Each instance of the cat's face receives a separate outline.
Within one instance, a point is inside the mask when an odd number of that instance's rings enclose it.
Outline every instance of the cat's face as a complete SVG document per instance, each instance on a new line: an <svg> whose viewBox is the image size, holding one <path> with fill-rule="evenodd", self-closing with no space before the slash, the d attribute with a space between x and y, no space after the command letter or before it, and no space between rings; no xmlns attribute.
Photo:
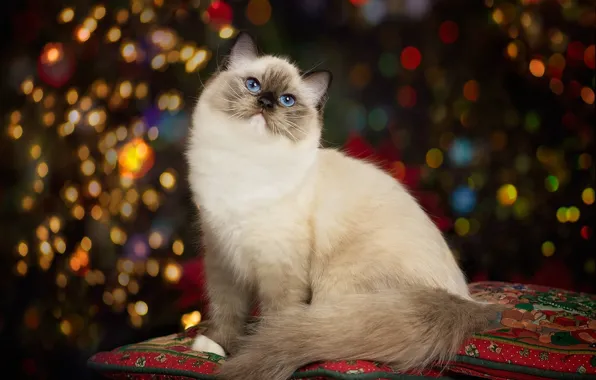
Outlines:
<svg viewBox="0 0 596 380"><path fill-rule="evenodd" d="M209 85L206 102L214 109L226 115L231 119L244 121L268 133L284 137L293 141L299 141L312 134L320 134L321 124L321 110L331 79L331 74L325 70L302 75L296 67L284 59L271 56L259 56L253 40L248 34L241 34L237 39L232 49L227 67L217 75Z"/></svg>

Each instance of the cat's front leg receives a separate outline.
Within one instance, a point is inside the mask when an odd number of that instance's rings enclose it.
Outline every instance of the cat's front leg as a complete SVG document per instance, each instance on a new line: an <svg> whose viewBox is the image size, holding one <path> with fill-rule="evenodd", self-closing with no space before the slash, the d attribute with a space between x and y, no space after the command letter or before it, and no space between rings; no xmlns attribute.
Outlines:
<svg viewBox="0 0 596 380"><path fill-rule="evenodd" d="M221 355L224 348L227 353L234 354L237 349L239 338L244 333L246 320L248 315L251 299L251 295L248 288L238 283L228 269L216 258L206 255L205 260L205 268L207 291L209 302L209 320L207 324L207 329L202 336L198 336L193 343L193 350L215 353Z"/></svg>
<svg viewBox="0 0 596 380"><path fill-rule="evenodd" d="M310 288L305 276L301 273L297 273L295 269L288 267L278 266L277 268L273 267L267 268L260 273L258 287L258 296L260 303L260 308L261 314L265 315L289 308L301 304L308 303L310 299Z"/></svg>

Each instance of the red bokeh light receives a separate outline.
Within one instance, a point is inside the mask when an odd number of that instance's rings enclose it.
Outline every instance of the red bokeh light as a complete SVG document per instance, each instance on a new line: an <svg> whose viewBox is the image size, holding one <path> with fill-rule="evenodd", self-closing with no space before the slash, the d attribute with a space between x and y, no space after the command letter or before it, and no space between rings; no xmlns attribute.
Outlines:
<svg viewBox="0 0 596 380"><path fill-rule="evenodd" d="M416 48L410 46L403 49L400 57L400 61L403 67L408 70L414 70L420 65L422 57L420 51Z"/></svg>
<svg viewBox="0 0 596 380"><path fill-rule="evenodd" d="M43 48L38 58L37 69L39 76L44 82L53 87L58 88L66 84L71 78L74 73L76 63L69 51L62 43L48 43Z"/></svg>
<svg viewBox="0 0 596 380"><path fill-rule="evenodd" d="M563 116L562 120L562 124L567 128L571 129L575 127L577 123L577 119L575 115L573 113L569 112L568 112Z"/></svg>
<svg viewBox="0 0 596 380"><path fill-rule="evenodd" d="M584 54L584 62L588 68L595 69L596 67L596 50L595 45L590 45L589 47L585 49Z"/></svg>
<svg viewBox="0 0 596 380"><path fill-rule="evenodd" d="M478 82L475 80L468 80L464 85L463 90L463 94L466 99L474 102L478 100L480 90Z"/></svg>
<svg viewBox="0 0 596 380"><path fill-rule="evenodd" d="M567 90L570 97L575 98L579 97L581 93L581 91L582 85L578 82L574 80L572 80L567 87Z"/></svg>
<svg viewBox="0 0 596 380"><path fill-rule="evenodd" d="M406 168L403 162L399 161L397 161L392 164L391 170L391 175L392 173L393 177L400 181L403 181L406 175Z"/></svg>
<svg viewBox="0 0 596 380"><path fill-rule="evenodd" d="M350 0L351 3L356 6L361 6L367 3L369 1L367 0Z"/></svg>
<svg viewBox="0 0 596 380"><path fill-rule="evenodd" d="M233 12L231 6L226 3L222 1L216 1L211 3L207 9L206 14L208 18L209 23L215 26L218 26L230 24L232 21L233 16Z"/></svg>
<svg viewBox="0 0 596 380"><path fill-rule="evenodd" d="M569 60L578 61L582 61L584 57L584 46L581 42L577 41L576 41L569 43L567 49L567 57Z"/></svg>
<svg viewBox="0 0 596 380"><path fill-rule="evenodd" d="M451 21L445 21L440 25L439 30L439 37L443 43L448 44L454 43L457 39L459 35L459 30L458 26L455 22Z"/></svg>
<svg viewBox="0 0 596 380"><path fill-rule="evenodd" d="M591 234L591 230L590 227L586 226L583 226L581 229L581 235L583 239L587 240L589 239Z"/></svg>
<svg viewBox="0 0 596 380"><path fill-rule="evenodd" d="M417 95L416 91L412 86L407 85L399 88L397 95L397 100L399 105L405 108L411 108L415 106L417 101Z"/></svg>

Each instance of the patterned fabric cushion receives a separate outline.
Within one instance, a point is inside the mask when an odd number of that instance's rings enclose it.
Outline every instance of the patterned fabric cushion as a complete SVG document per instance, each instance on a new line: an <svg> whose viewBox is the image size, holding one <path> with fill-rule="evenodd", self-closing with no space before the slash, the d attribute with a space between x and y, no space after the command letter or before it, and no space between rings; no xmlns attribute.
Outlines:
<svg viewBox="0 0 596 380"><path fill-rule="evenodd" d="M441 378L446 379L457 374L495 379L542 379L546 378L575 379L596 378L596 296L537 286L491 282L470 284L471 292L479 299L505 304L508 308L502 315L500 326L475 336L464 343L457 356L444 371L433 369L420 373L397 373L386 365L365 361L348 361L315 363L301 369L294 374L293 379L323 380L328 379L367 380L378 379ZM215 379L214 373L221 362L225 359L216 355L192 351L189 346L199 329L191 328L184 332L118 348L112 351L98 353L89 359L89 365L111 379L163 380L168 379Z"/></svg>

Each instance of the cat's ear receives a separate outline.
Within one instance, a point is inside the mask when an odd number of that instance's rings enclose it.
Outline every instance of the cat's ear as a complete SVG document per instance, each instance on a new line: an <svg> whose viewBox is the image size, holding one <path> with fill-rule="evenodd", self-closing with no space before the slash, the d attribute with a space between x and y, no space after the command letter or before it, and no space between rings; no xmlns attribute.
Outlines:
<svg viewBox="0 0 596 380"><path fill-rule="evenodd" d="M245 32L240 32L237 36L231 49L230 54L228 58L228 68L240 68L249 63L255 60L258 56L258 50L255 42L251 35Z"/></svg>
<svg viewBox="0 0 596 380"><path fill-rule="evenodd" d="M303 81L305 85L309 95L314 102L317 106L321 106L325 99L328 90L331 84L332 80L332 75L330 71L322 70L308 73L303 76Z"/></svg>

